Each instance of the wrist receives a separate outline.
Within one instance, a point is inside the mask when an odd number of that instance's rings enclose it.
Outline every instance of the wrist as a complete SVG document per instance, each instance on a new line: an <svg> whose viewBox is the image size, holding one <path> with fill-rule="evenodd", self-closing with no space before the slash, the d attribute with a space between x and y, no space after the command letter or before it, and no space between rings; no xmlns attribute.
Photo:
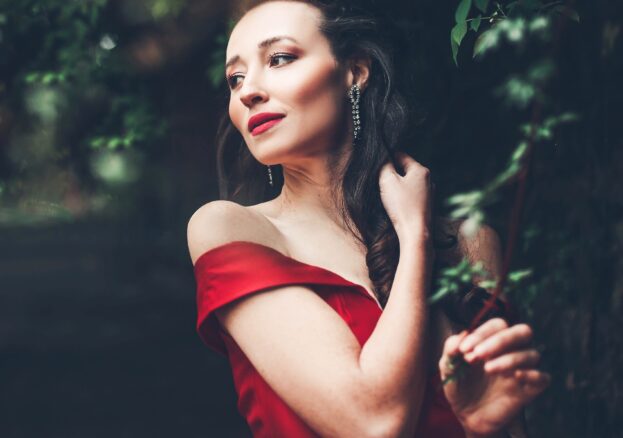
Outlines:
<svg viewBox="0 0 623 438"><path fill-rule="evenodd" d="M399 226L395 228L401 247L403 244L413 246L427 246L432 244L432 236L429 227L423 223L417 223L406 226Z"/></svg>

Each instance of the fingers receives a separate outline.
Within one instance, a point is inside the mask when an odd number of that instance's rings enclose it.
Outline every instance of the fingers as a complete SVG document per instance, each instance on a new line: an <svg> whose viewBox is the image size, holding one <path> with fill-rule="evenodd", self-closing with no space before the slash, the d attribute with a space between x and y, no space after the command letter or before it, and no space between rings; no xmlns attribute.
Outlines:
<svg viewBox="0 0 623 438"><path fill-rule="evenodd" d="M536 366L540 360L540 356L539 352L533 349L525 350L517 351L497 357L484 363L484 370L491 373L496 373L507 372L516 369L529 368Z"/></svg>
<svg viewBox="0 0 623 438"><path fill-rule="evenodd" d="M411 168L417 166L421 166L418 162L409 155L403 152L399 151L395 154L397 161L397 162L401 165L405 172L406 173Z"/></svg>
<svg viewBox="0 0 623 438"><path fill-rule="evenodd" d="M396 162L404 171L406 175L411 169L421 169L428 173L429 169L424 167L411 156L401 151L397 151L394 156L396 158ZM397 175L401 175L395 167L391 159L381 167L381 171L386 170L394 172Z"/></svg>
<svg viewBox="0 0 623 438"><path fill-rule="evenodd" d="M518 324L511 327L498 331L480 342L470 351L464 355L465 359L468 363L478 360L485 360L490 358L526 345L532 340L532 330L527 324Z"/></svg>
<svg viewBox="0 0 623 438"><path fill-rule="evenodd" d="M382 175L384 173L392 173L398 175L398 174L391 160L383 164L380 170L380 174Z"/></svg>
<svg viewBox="0 0 623 438"><path fill-rule="evenodd" d="M462 353L466 353L470 351L478 344L495 333L508 327L508 324L502 318L494 318L487 321L477 328L468 336L464 339L459 348Z"/></svg>
<svg viewBox="0 0 623 438"><path fill-rule="evenodd" d="M539 394L548 387L551 381L551 377L549 373L543 372L536 370L515 370L515 377L519 382L523 389L523 392L531 399L535 398ZM527 400L528 403L531 400Z"/></svg>
<svg viewBox="0 0 623 438"><path fill-rule="evenodd" d="M538 387L544 387L548 386L551 381L551 377L549 373L537 370L531 369L533 370L515 370L515 378L523 385Z"/></svg>
<svg viewBox="0 0 623 438"><path fill-rule="evenodd" d="M454 355L459 353L459 346L464 339L469 333L465 330L457 334L448 337L444 344L443 356L450 355Z"/></svg>
<svg viewBox="0 0 623 438"><path fill-rule="evenodd" d="M453 374L454 368L452 360L452 357L457 355L460 353L458 348L461 342L467 335L467 330L460 333L449 337L445 340L444 346L443 353L439 362L439 367L442 379L443 381L449 375Z"/></svg>

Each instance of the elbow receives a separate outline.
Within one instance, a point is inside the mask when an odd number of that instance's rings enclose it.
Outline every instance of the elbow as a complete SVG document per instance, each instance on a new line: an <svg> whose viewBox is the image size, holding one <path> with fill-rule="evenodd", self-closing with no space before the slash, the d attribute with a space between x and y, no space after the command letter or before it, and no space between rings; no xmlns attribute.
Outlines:
<svg viewBox="0 0 623 438"><path fill-rule="evenodd" d="M346 397L332 400L338 402L330 411L332 420L339 419L329 430L325 430L324 436L332 436L366 438L410 438L414 436L422 401L418 391L409 391L405 389L397 394L395 390L389 391L379 391L379 385L370 385L368 381L363 380L347 386L351 388L357 388L356 392L337 391Z"/></svg>
<svg viewBox="0 0 623 438"><path fill-rule="evenodd" d="M405 406L398 409L389 410L381 414L369 416L365 433L361 436L368 438L393 438L412 437L415 432L415 425L413 413L408 412Z"/></svg>
<svg viewBox="0 0 623 438"><path fill-rule="evenodd" d="M400 429L396 423L396 422L385 419L381 420L379 419L369 423L367 428L365 432L362 436L368 438L396 438L401 436Z"/></svg>

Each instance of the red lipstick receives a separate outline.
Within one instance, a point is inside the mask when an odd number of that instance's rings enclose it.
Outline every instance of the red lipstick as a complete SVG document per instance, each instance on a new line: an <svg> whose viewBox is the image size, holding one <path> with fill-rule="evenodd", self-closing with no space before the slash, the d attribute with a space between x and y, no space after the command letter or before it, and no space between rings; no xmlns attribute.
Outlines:
<svg viewBox="0 0 623 438"><path fill-rule="evenodd" d="M271 127L278 123L286 115L279 113L268 113L266 112L257 114L251 117L248 122L248 128L252 135L257 135L267 130Z"/></svg>

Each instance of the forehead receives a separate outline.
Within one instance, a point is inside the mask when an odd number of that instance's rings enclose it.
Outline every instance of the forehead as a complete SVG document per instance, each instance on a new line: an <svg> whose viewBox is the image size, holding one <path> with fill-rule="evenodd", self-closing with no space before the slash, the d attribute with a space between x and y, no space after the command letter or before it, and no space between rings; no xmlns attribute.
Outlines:
<svg viewBox="0 0 623 438"><path fill-rule="evenodd" d="M293 37L302 44L317 42L320 35L319 26L321 18L321 12L316 8L306 3L294 1L270 1L252 9L244 15L234 28L230 36L227 48L227 57L234 55L248 48L256 48L259 42L277 35L288 35Z"/></svg>

